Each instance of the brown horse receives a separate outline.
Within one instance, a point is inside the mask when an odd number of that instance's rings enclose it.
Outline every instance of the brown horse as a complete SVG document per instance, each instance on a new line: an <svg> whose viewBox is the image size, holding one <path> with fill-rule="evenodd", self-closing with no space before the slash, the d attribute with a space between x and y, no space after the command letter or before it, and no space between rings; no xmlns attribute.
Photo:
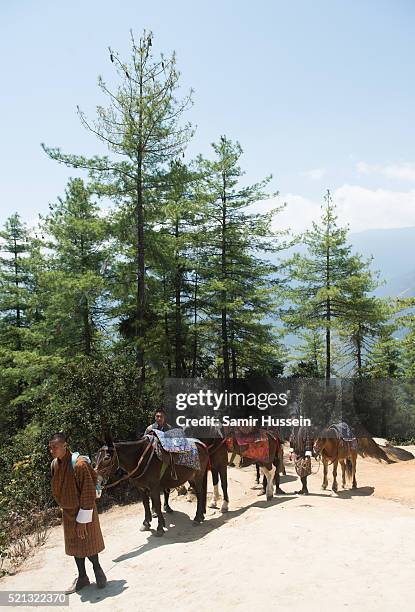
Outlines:
<svg viewBox="0 0 415 612"><path fill-rule="evenodd" d="M179 487L189 480L193 481L197 498L197 508L194 523L202 523L206 510L206 489L207 469L209 456L207 448L203 443L197 442L197 446L199 454L200 469L193 469L189 467L177 464L165 466L156 454L151 440L147 436L136 441L126 442L113 442L111 438L107 438L97 454L95 469L98 477L98 482L108 487L113 486L122 480L130 478L135 487L142 493L145 516L141 531L150 530L152 516L150 508L150 497L158 519L158 523L156 535L160 536L164 534L165 521L161 511L160 492L164 489L170 489ZM106 485L109 477L115 473L119 467L127 473L124 477L112 484Z"/></svg>
<svg viewBox="0 0 415 612"><path fill-rule="evenodd" d="M268 440L268 445L269 451L268 462L261 462L256 459L250 459L243 455L243 451L236 441L236 438L233 432L229 431L227 435L232 438L234 451L243 458L243 466L247 466L257 464L261 469L266 479L266 483L265 492L268 500L273 499L273 486L275 481L277 492L279 489L279 469L275 466L279 464L278 456L280 445L280 440L275 438L275 436L265 430Z"/></svg>
<svg viewBox="0 0 415 612"><path fill-rule="evenodd" d="M342 487L346 488L346 474L349 481L351 480L353 489L357 488L356 475L357 450L351 441L342 440L335 427L331 426L324 429L314 443L314 453L321 456L323 463L323 478L322 489L326 489L328 485L328 468L329 464L333 464L333 478L332 491L338 491L337 476L337 469L339 461L342 469Z"/></svg>

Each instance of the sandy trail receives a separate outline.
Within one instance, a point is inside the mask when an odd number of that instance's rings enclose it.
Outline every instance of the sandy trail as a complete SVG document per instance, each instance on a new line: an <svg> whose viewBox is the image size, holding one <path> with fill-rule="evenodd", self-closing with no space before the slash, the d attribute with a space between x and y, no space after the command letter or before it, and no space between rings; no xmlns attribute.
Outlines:
<svg viewBox="0 0 415 612"><path fill-rule="evenodd" d="M298 485L291 463L287 462L287 476L282 479L287 494L266 502L254 486L255 468L229 468L231 511L225 515L209 508L204 525L194 527L188 518L195 513L195 505L182 497L173 498L174 515L167 515L168 530L162 539L138 531L143 518L142 504L112 509L100 516L107 549L100 556L109 581L107 587L100 592L93 583L79 594L70 595L70 610L89 609L122 611L144 609L149 611L173 607L178 611L251 611L257 608L279 607L302 612L346 609L365 612L395 609L412 610L415 592L414 570L415 556L415 461L389 465L359 459L358 464L358 491L340 490L338 495L321 491L322 469L310 478L310 497L292 495ZM73 559L64 555L61 527L52 529L47 542L18 574L3 579L0 587L5 590L48 589L58 590L67 586L75 574ZM91 580L94 574L87 561Z"/></svg>

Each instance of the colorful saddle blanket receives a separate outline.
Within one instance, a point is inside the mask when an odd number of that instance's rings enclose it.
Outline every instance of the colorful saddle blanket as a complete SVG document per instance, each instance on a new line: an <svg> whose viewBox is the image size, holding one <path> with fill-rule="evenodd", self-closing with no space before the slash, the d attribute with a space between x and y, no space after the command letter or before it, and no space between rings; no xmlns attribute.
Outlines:
<svg viewBox="0 0 415 612"><path fill-rule="evenodd" d="M202 443L194 438L187 438L182 430L177 428L164 432L160 430L153 430L147 435L153 442L156 454L161 461L166 460L163 456L163 451L169 453L173 453L173 462L178 465L182 465L194 469L200 470L200 464L199 453L195 442Z"/></svg>
<svg viewBox="0 0 415 612"><path fill-rule="evenodd" d="M235 432L235 439L241 456L254 461L268 463L269 461L269 440L266 432L262 430L245 433L237 429ZM227 443L229 452L233 452L234 448L233 439L228 439Z"/></svg>
<svg viewBox="0 0 415 612"><path fill-rule="evenodd" d="M329 428L334 430L339 438L346 442L350 442L353 448L357 448L357 440L351 427L345 422L340 422L342 423L332 424Z"/></svg>

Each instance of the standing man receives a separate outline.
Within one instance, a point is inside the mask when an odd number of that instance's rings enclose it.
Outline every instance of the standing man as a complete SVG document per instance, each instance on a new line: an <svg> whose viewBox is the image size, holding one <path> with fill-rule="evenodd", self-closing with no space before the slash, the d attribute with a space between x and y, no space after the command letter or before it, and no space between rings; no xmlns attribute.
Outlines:
<svg viewBox="0 0 415 612"><path fill-rule="evenodd" d="M145 431L144 436L152 431L157 430L165 432L173 429L171 425L166 422L166 415L164 410L161 408L156 411L154 416L155 422L148 426ZM168 513L172 513L173 511L169 504L169 499L170 489L164 489L164 511ZM152 515L153 513L153 517L157 516L153 507Z"/></svg>
<svg viewBox="0 0 415 612"><path fill-rule="evenodd" d="M294 493L299 494L308 495L309 493L307 486L307 478L311 473L311 459L313 452L313 445L314 443L313 434L310 427L304 426L294 427L290 437L290 456L294 453L294 462L296 471L302 483L302 489Z"/></svg>
<svg viewBox="0 0 415 612"><path fill-rule="evenodd" d="M84 457L78 456L73 463L72 454L69 449L66 437L62 432L53 435L49 442L49 449L53 459L51 466L52 480L51 484L54 498L62 510L65 547L66 554L75 558L78 574L73 583L65 592L69 594L80 590L90 584L85 567L85 558L88 557L92 564L95 575L97 587L102 589L106 584L106 577L99 563L98 554L105 548L96 507L96 478L93 468Z"/></svg>

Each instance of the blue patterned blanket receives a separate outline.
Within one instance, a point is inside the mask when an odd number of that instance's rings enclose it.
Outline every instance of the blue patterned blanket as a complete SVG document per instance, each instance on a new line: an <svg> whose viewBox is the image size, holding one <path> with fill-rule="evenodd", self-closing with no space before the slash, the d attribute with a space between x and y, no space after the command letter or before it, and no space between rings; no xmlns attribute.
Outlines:
<svg viewBox="0 0 415 612"><path fill-rule="evenodd" d="M156 453L159 459L162 460L162 450L170 453L174 453L174 463L188 467L192 469L200 469L200 465L199 454L196 442L200 443L200 441L193 438L186 438L182 429L177 428L164 432L160 430L154 430L146 436L152 439L154 444Z"/></svg>
<svg viewBox="0 0 415 612"><path fill-rule="evenodd" d="M357 440L351 427L347 423L341 422L342 423L332 424L330 428L335 430L341 439L347 442L351 442L353 447L357 447Z"/></svg>

